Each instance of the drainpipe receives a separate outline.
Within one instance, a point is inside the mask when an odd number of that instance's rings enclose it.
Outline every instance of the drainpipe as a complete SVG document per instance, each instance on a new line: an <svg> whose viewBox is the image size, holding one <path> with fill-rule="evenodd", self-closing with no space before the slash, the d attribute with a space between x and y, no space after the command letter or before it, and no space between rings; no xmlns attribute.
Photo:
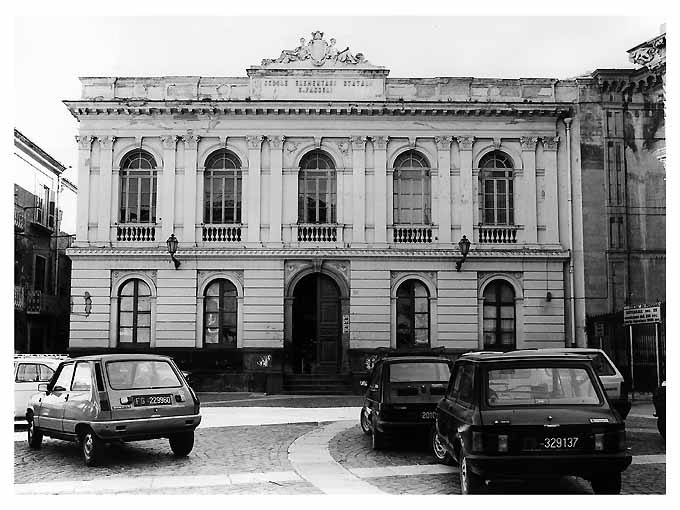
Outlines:
<svg viewBox="0 0 680 510"><path fill-rule="evenodd" d="M576 344L575 327L575 298L574 294L575 290L574 277L574 253L573 230L573 216L572 193L572 168L571 145L571 126L572 118L565 118L564 121L566 126L567 148L567 167L568 177L567 181L568 205L568 214L569 252L570 250L569 267L570 289L569 305L570 317L571 345L567 345L567 348Z"/></svg>
<svg viewBox="0 0 680 510"><path fill-rule="evenodd" d="M55 210L55 261L54 284L54 296L57 297L59 293L59 272L59 236L60 232L59 213L59 206L60 188L61 184L59 175L57 175L56 197Z"/></svg>

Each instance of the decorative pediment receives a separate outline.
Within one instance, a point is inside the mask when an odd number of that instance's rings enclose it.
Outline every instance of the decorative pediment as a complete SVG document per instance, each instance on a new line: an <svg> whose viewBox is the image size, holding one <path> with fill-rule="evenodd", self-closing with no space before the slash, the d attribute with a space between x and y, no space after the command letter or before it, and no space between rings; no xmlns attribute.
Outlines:
<svg viewBox="0 0 680 510"><path fill-rule="evenodd" d="M324 33L319 30L312 32L312 38L308 41L304 38L300 38L298 47L282 50L278 58L262 59L261 66L267 68L282 68L317 67L348 67L363 66L369 64L363 53L354 53L347 47L340 49L337 45L336 39L332 38L328 41L324 38Z"/></svg>
<svg viewBox="0 0 680 510"><path fill-rule="evenodd" d="M664 33L657 37L628 50L629 56L629 60L635 64L642 66L646 66L649 70L655 70L665 65L666 61L666 34Z"/></svg>

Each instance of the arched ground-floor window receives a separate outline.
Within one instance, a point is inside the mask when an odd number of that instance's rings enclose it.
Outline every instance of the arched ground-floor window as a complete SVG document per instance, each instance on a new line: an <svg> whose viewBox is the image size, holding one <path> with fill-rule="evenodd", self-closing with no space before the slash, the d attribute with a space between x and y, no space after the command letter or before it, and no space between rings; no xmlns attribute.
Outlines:
<svg viewBox="0 0 680 510"><path fill-rule="evenodd" d="M403 282L397 290L396 313L396 348L405 349L430 346L430 317L429 294L425 285L418 280L412 279Z"/></svg>
<svg viewBox="0 0 680 510"><path fill-rule="evenodd" d="M515 294L512 286L504 280L495 280L488 284L484 290L483 315L483 328L484 350L513 351L516 347L516 327Z"/></svg>

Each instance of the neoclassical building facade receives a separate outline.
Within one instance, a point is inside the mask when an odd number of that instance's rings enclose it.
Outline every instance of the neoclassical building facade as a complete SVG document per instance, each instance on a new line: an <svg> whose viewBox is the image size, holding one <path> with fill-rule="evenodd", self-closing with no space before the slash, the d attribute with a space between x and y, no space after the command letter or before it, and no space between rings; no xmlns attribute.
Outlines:
<svg viewBox="0 0 680 510"><path fill-rule="evenodd" d="M378 350L439 350L452 355L472 350L585 344L583 245L577 81L551 79L389 78L387 69L370 63L363 54L337 49L317 31L311 40L247 70L247 77L82 78L82 99L64 102L79 123L79 185L77 235L69 254L73 261L70 351L149 350L171 354L187 364L261 375L275 389L295 374L355 374L366 370ZM166 241L173 236L179 243L172 261ZM465 258L459 240L471 241ZM84 314L86 292L92 304Z"/></svg>

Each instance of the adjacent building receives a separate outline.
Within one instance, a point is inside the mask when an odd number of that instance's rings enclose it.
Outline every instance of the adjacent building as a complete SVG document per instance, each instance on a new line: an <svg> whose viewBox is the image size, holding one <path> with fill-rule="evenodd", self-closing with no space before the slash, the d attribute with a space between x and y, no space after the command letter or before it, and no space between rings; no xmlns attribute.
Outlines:
<svg viewBox="0 0 680 510"><path fill-rule="evenodd" d="M70 245L71 235L60 230L62 214L59 201L64 192L75 195L77 188L61 175L67 168L19 131L14 129L14 154L15 158L14 189L14 352L27 353L63 353L67 351L69 335L70 260L65 254L66 248Z"/></svg>
<svg viewBox="0 0 680 510"><path fill-rule="evenodd" d="M232 374L236 385L277 389L308 373L310 379L364 373L380 350L435 350L454 356L464 351L586 344L582 159L584 125L580 109L585 87L575 79L390 78L388 69L369 62L364 54L336 48L336 41L314 31L311 39L248 68L244 77L82 77L82 98L64 102L79 123L78 202L76 241L68 251L73 263L70 352L151 351L171 354L187 366L209 368Z"/></svg>

